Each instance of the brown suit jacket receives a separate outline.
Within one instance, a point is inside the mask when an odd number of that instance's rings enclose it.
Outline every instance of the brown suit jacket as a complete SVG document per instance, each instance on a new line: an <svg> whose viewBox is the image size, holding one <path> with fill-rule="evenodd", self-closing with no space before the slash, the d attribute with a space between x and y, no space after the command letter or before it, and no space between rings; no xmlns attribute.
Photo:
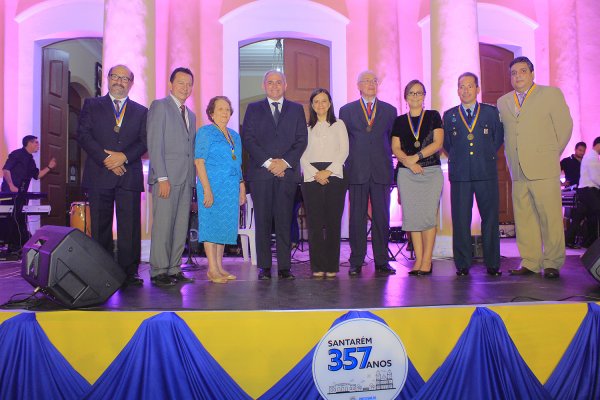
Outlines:
<svg viewBox="0 0 600 400"><path fill-rule="evenodd" d="M519 163L525 177L529 180L560 178L560 156L568 143L572 134L573 122L567 105L561 90L555 87L536 85L517 115L513 90L500 98L497 104L504 127L505 135L505 151L513 181L519 176L518 171Z"/></svg>

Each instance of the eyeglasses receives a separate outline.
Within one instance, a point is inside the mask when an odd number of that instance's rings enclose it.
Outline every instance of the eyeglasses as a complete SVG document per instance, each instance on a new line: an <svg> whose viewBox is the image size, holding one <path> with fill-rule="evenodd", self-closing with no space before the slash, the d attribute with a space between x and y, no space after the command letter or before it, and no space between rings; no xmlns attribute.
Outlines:
<svg viewBox="0 0 600 400"><path fill-rule="evenodd" d="M124 76L120 76L116 74L110 74L109 77L112 81L116 81L121 80L122 82L127 84L128 83L131 81L131 78Z"/></svg>
<svg viewBox="0 0 600 400"><path fill-rule="evenodd" d="M422 97L424 94L425 93L421 91L417 92L410 91L408 94L409 96L414 97Z"/></svg>
<svg viewBox="0 0 600 400"><path fill-rule="evenodd" d="M369 80L364 80L358 81L362 84L372 84L376 85L378 84L378 80L376 79L367 79Z"/></svg>

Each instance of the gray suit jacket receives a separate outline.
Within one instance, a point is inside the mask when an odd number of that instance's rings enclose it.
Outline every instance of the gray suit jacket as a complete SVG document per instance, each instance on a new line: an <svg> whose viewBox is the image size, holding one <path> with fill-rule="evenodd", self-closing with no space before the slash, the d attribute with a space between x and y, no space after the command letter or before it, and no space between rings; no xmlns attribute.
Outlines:
<svg viewBox="0 0 600 400"><path fill-rule="evenodd" d="M149 184L156 184L159 177L167 177L171 185L180 185L185 184L195 186L194 148L196 129L196 118L193 112L187 107L189 126L187 130L180 111L171 95L165 98L153 101L148 112L147 127L148 148L150 159L150 169L148 179Z"/></svg>

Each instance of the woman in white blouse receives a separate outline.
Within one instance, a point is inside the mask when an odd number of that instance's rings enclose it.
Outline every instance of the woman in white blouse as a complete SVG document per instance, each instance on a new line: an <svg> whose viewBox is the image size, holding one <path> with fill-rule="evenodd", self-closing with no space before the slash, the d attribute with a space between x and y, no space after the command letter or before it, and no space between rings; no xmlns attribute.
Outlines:
<svg viewBox="0 0 600 400"><path fill-rule="evenodd" d="M344 208L345 195L347 188L347 183L343 175L343 166L349 151L348 136L346 128L342 120L336 120L330 94L326 89L318 88L311 93L310 100L309 120L308 127L309 131L307 148L301 158L301 164L304 176L302 190L308 225L310 262L313 277L318 278L325 277L334 278L339 270L341 220Z"/></svg>

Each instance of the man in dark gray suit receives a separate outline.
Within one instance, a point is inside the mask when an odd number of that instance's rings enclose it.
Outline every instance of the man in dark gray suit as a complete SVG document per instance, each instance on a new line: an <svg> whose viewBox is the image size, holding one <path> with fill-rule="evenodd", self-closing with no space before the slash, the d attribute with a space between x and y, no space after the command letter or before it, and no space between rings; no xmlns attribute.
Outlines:
<svg viewBox="0 0 600 400"><path fill-rule="evenodd" d="M275 70L266 72L263 83L267 98L248 105L242 128L242 139L244 150L250 155L246 168L246 178L249 183L255 211L257 261L259 268L258 280L267 280L271 278L272 257L271 252L271 229L274 220L276 237L278 275L280 279L295 279L291 271L291 253L290 234L294 199L297 187L301 180L300 169L300 158L307 145L307 124L302 106L283 98L287 86L284 74Z"/></svg>
<svg viewBox="0 0 600 400"><path fill-rule="evenodd" d="M146 152L146 130L147 108L131 100L128 94L134 82L134 73L126 65L115 65L108 72L109 93L105 96L86 99L80 114L78 131L78 142L88 155L82 179L82 186L87 192L90 205L91 229L92 236L111 256L114 251L113 234L112 229L114 212L116 208L117 230L117 262L127 275L124 285L142 287L143 281L138 274L141 251L141 215L140 204L141 194L144 190L142 162L141 158Z"/></svg>
<svg viewBox="0 0 600 400"><path fill-rule="evenodd" d="M152 189L153 217L150 258L151 270L151 283L157 286L171 286L178 282L194 282L181 272L180 265L187 234L192 190L195 182L194 151L196 120L195 114L184 104L191 93L193 84L193 74L189 69L180 67L173 71L168 84L170 95L162 99L156 100L152 103L148 112L147 130L148 134L148 147L150 159L149 183Z"/></svg>
<svg viewBox="0 0 600 400"><path fill-rule="evenodd" d="M390 186L393 182L393 171L391 145L391 129L397 114L396 107L377 99L378 79L373 71L364 71L358 75L357 83L361 98L340 108L340 117L346 125L348 132L350 149L344 174L349 180L350 214L350 227L349 235L351 251L349 275L354 276L361 272L367 248L367 232L368 204L370 198L372 211L371 230L373 253L376 271L385 274L396 274L395 269L388 265L388 249L390 208Z"/></svg>

